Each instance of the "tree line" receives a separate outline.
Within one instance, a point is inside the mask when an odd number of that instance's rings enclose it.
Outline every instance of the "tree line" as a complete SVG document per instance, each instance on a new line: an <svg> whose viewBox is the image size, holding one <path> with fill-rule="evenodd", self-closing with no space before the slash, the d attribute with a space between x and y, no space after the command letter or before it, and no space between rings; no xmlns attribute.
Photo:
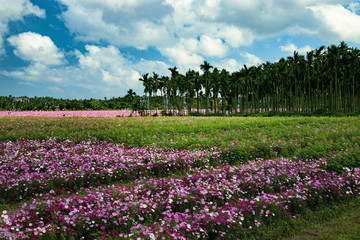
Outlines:
<svg viewBox="0 0 360 240"><path fill-rule="evenodd" d="M349 47L345 42L341 42L339 46L333 45L327 47L322 46L303 55L295 51L293 55L273 63L268 62L254 66L249 67L245 65L240 70L231 73L226 70L213 67L209 62L205 61L199 66L203 73L190 69L184 74L180 74L176 66L169 69L171 76L159 76L156 72L143 74L140 80L144 87L144 93L148 96L147 109L163 109L167 111L174 109L188 113L195 112L205 109L205 113L251 113L271 111L284 111L308 113L320 109L325 111L356 112L360 111L360 49ZM159 94L161 95L162 103L155 97Z"/></svg>
<svg viewBox="0 0 360 240"><path fill-rule="evenodd" d="M151 114L151 110L162 110L165 115L178 114L196 114L205 113L210 114L276 112L293 112L310 113L317 110L348 113L354 112L360 112L360 49L349 47L344 41L338 45L322 46L303 55L295 51L293 55L273 63L268 62L254 66L249 67L245 65L237 71L231 73L225 69L218 69L205 60L200 66L201 72L191 69L184 74L180 73L177 67L169 67L169 76L161 76L155 72L143 74L139 80L143 83L145 96L140 97L131 89L122 97L107 99L86 99L82 100L58 99L47 97L22 97L4 96L0 97L0 110L103 110L130 109Z"/></svg>
<svg viewBox="0 0 360 240"><path fill-rule="evenodd" d="M24 97L4 96L0 96L0 110L11 111L40 111L75 110L105 110L126 109L141 110L140 102L140 98L131 88L124 97L120 97L108 99L107 98L101 99L58 99L50 97L30 97L22 96Z"/></svg>

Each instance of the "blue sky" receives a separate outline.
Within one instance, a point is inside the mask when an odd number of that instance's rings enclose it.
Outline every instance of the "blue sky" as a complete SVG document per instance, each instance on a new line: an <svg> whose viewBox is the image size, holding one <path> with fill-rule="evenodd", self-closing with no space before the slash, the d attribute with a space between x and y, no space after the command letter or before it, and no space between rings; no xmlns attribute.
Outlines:
<svg viewBox="0 0 360 240"><path fill-rule="evenodd" d="M59 98L82 99L124 96L129 88L134 89L137 94L143 95L143 87L138 80L141 75L155 71L161 75L170 75L169 67L177 66L182 74L190 68L200 71L199 66L204 60L221 69L225 68L231 72L238 70L245 64L249 66L260 64L267 61L273 62L290 55L296 50L301 54L324 45L337 44L344 40L349 46L360 48L360 1L310 0L100 0L0 0L0 96L49 96Z"/></svg>

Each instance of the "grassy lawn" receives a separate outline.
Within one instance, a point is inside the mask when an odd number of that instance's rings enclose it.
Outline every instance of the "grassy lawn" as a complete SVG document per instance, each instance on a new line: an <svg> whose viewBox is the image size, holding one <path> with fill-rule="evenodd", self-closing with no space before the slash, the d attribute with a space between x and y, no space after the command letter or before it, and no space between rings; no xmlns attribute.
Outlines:
<svg viewBox="0 0 360 240"><path fill-rule="evenodd" d="M320 215L318 218L320 219L313 219L313 222L310 221L308 226L304 225L293 237L286 239L289 240L309 240L307 239L316 240L356 240L360 239L360 201L358 200L342 206L338 206L338 209L334 210L336 214L327 213L328 217L322 220Z"/></svg>

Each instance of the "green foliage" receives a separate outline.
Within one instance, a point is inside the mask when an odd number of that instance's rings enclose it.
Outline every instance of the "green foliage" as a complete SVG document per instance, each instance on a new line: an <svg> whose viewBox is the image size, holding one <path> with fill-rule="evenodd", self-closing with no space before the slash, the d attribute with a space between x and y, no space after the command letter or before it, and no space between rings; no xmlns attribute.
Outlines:
<svg viewBox="0 0 360 240"><path fill-rule="evenodd" d="M358 217L360 210L360 198L356 198L341 202L334 202L330 204L322 205L318 205L314 208L308 208L303 211L300 218L293 218L284 214L277 214L268 224L262 224L259 228L253 229L243 229L245 228L236 229L225 237L220 239L258 240L256 239L270 240L289 239L340 239L358 239L359 229L360 223L355 219ZM331 234L329 234L329 226L331 226ZM318 238L311 238L314 236L318 236Z"/></svg>
<svg viewBox="0 0 360 240"><path fill-rule="evenodd" d="M345 173L347 169L351 169L358 168L360 167L360 148L358 147L355 149L350 149L346 151L335 154L330 154L327 158L328 163L326 169L329 171L333 171L337 173Z"/></svg>
<svg viewBox="0 0 360 240"><path fill-rule="evenodd" d="M140 97L134 92L130 89L125 97L121 97L108 99L75 99L58 99L50 97L35 97L31 98L26 96L17 98L10 96L8 97L4 96L0 96L0 110L7 111L23 110L24 111L45 111L68 110L113 110L124 109L141 110Z"/></svg>

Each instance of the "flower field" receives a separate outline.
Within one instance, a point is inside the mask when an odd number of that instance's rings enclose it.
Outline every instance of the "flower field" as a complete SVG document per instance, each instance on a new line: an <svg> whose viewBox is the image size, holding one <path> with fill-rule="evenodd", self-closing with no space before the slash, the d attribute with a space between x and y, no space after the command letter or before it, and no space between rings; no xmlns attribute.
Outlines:
<svg viewBox="0 0 360 240"><path fill-rule="evenodd" d="M0 117L12 116L13 117L111 117L109 118L118 117L140 117L141 115L139 111L127 110L91 110L87 111L0 111ZM151 112L149 111L144 112L144 114L149 115L154 115L161 116L163 110L151 110ZM173 110L170 112L174 115L178 115L180 114L178 110ZM205 110L201 108L200 113L205 115ZM182 116L187 114L187 110L181 112Z"/></svg>
<svg viewBox="0 0 360 240"><path fill-rule="evenodd" d="M360 190L359 118L195 118L187 117L165 118L57 118L5 117L0 119L0 214L0 238L11 239L250 239L267 227L301 218L304 212L329 204L338 203L356 198Z"/></svg>
<svg viewBox="0 0 360 240"><path fill-rule="evenodd" d="M120 111L112 110L99 110L97 111L10 111L12 112L6 111L0 111L0 117L10 116L19 117L129 117L130 115L135 117L136 116L140 116L138 112L134 112L131 110L118 110ZM159 113L160 115L160 110Z"/></svg>
<svg viewBox="0 0 360 240"><path fill-rule="evenodd" d="M0 200L12 200L32 197L33 193L45 192L51 190L68 190L81 187L86 187L126 180L134 180L140 177L159 176L166 176L176 172L186 173L194 169L207 167L219 157L219 153L215 150L211 151L207 150L192 152L187 150L161 149L155 147L149 149L141 148L132 148L126 147L122 144L118 144L95 141L90 141L75 143L69 140L60 143L53 139L45 141L28 141L6 142L0 143L0 150L2 154L0 158L1 165L0 188Z"/></svg>

